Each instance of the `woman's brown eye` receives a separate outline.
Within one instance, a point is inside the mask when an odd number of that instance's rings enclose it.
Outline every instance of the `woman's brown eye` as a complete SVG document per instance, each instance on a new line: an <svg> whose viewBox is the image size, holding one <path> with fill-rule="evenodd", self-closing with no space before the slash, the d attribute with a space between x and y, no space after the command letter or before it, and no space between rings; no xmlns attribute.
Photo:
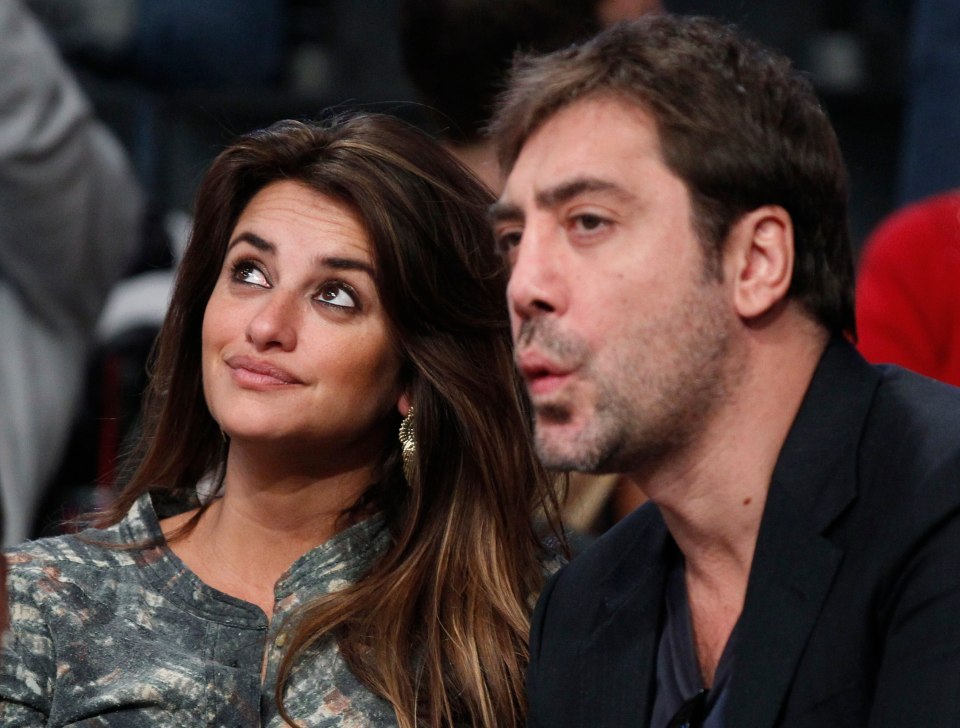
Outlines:
<svg viewBox="0 0 960 728"><path fill-rule="evenodd" d="M357 308L357 303L355 294L351 288L342 283L336 282L324 284L320 291L317 298L324 304L342 308Z"/></svg>
<svg viewBox="0 0 960 728"><path fill-rule="evenodd" d="M234 264L232 268L232 278L239 282L266 287L269 283L263 271L254 263L250 261L241 260Z"/></svg>

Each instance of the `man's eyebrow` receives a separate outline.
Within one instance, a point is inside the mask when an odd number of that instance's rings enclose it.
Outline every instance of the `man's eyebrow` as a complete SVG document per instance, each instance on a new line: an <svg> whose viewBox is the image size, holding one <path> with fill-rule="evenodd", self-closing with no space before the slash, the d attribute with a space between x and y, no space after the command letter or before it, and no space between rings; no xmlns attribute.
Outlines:
<svg viewBox="0 0 960 728"><path fill-rule="evenodd" d="M613 182L595 177L579 177L545 190L539 191L535 196L537 207L548 209L556 207L569 201L586 192L600 192L611 193L625 201L636 199L634 195Z"/></svg>
<svg viewBox="0 0 960 728"><path fill-rule="evenodd" d="M542 209L551 209L563 204L586 192L600 192L609 193L626 202L630 202L636 199L635 195L613 182L593 177L581 177L560 184L554 187L537 192L535 196L536 206ZM523 220L524 216L522 209L513 203L502 201L497 201L489 208L488 217L493 224L503 221Z"/></svg>
<svg viewBox="0 0 960 728"><path fill-rule="evenodd" d="M495 224L506 220L510 221L521 220L525 217L520 207L512 203L499 200L491 205L488 211L488 218L491 224Z"/></svg>

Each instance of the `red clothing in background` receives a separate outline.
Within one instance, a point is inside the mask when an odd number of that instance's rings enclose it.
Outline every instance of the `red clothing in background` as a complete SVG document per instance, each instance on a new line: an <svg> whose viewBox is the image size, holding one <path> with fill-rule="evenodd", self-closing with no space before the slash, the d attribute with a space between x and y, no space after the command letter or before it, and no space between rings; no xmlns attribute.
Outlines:
<svg viewBox="0 0 960 728"><path fill-rule="evenodd" d="M908 206L886 218L868 239L859 265L856 295L856 309L860 352L873 363L892 362L945 382L960 386L960 190L935 196Z"/></svg>

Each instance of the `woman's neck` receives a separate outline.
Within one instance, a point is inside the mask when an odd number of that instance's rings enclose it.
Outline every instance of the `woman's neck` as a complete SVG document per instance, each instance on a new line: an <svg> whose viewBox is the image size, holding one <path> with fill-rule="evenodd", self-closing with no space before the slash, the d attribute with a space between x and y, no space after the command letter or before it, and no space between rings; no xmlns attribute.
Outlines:
<svg viewBox="0 0 960 728"><path fill-rule="evenodd" d="M231 443L222 492L205 510L193 530L170 543L171 548L202 581L223 592L260 606L268 617L272 614L275 583L299 557L326 541L342 528L344 512L357 502L370 483L373 471L369 464L358 468L335 467L325 470L313 468L312 472L297 466L297 459L269 460L236 443ZM171 534L194 515L194 511L162 521L164 534Z"/></svg>

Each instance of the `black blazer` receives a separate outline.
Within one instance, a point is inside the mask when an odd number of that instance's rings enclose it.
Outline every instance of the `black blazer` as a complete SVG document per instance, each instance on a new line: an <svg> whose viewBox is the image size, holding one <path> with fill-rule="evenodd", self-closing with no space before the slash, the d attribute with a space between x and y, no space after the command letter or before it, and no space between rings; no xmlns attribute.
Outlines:
<svg viewBox="0 0 960 728"><path fill-rule="evenodd" d="M826 350L779 457L761 523L742 614L726 716L727 728L780 726L820 728L860 726L960 726L960 390L893 367L872 367L848 343L836 340ZM655 505L645 505L610 531L549 581L534 614L528 686L531 725L539 728L648 726L653 700L655 660L667 565L676 548Z"/></svg>

